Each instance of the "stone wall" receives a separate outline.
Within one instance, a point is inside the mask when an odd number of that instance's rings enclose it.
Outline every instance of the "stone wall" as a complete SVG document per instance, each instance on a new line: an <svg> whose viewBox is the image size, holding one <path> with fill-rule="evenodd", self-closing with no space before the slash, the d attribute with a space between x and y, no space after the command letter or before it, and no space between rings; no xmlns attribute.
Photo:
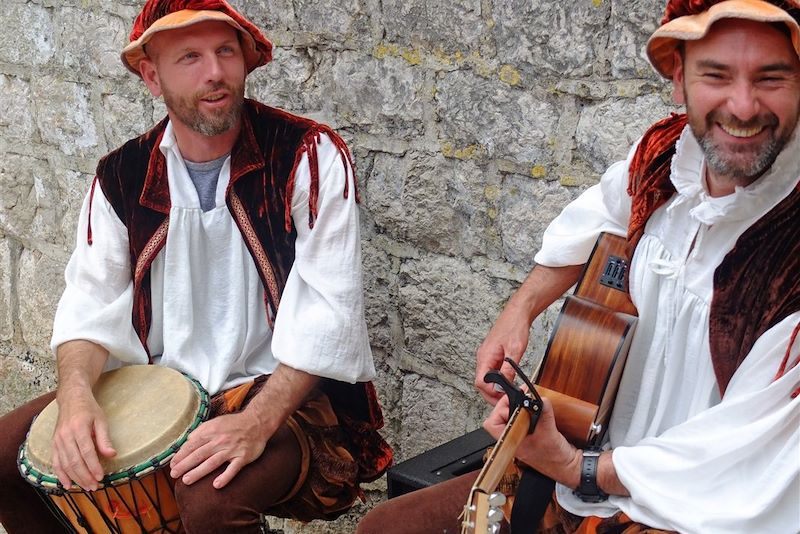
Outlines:
<svg viewBox="0 0 800 534"><path fill-rule="evenodd" d="M250 75L247 94L267 103L326 122L342 133L355 154L361 195L367 317L386 419L385 433L401 461L479 426L486 409L472 387L475 350L510 294L526 276L547 222L627 151L648 124L674 110L668 87L652 73L642 49L662 13L663 0L326 0L232 0L276 43L274 62ZM48 347L52 319L63 284L63 270L73 246L75 221L99 157L162 118L164 110L122 66L118 55L142 0L6 0L0 19L0 287L0 414L54 386L54 369ZM370 503L331 525L284 523L285 532L348 532ZM530 358L539 357L557 311L549 310L532 328ZM385 480L370 486L372 502L384 497Z"/></svg>

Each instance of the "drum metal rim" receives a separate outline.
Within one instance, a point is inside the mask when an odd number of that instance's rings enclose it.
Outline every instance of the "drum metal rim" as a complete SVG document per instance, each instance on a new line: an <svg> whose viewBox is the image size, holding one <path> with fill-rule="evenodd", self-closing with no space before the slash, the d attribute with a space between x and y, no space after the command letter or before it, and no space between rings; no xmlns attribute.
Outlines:
<svg viewBox="0 0 800 534"><path fill-rule="evenodd" d="M173 457L188 438L189 434L208 418L210 407L209 394L197 380L185 373L180 373L194 385L200 398L198 412L190 425L164 452L127 469L105 475L99 483L99 489L120 485L148 474L166 464ZM49 494L61 494L69 492L83 492L83 488L77 487L66 489L61 483L57 477L43 473L35 468L28 460L25 455L25 442L19 449L18 460L18 467L20 472L32 485Z"/></svg>

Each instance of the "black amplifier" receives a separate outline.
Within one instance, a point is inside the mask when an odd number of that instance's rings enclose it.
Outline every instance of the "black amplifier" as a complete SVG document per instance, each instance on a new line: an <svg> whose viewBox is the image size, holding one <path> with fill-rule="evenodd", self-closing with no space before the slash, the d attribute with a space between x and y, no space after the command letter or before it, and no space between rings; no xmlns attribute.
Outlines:
<svg viewBox="0 0 800 534"><path fill-rule="evenodd" d="M496 441L482 429L477 429L400 463L390 468L387 475L388 495L390 499L461 475L480 468L487 447L494 445Z"/></svg>

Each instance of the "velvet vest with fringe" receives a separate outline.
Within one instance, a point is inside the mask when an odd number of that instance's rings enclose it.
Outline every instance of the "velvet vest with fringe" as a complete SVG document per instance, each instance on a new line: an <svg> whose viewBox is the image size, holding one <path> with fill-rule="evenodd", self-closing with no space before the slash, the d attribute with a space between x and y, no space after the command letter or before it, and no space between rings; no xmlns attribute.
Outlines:
<svg viewBox="0 0 800 534"><path fill-rule="evenodd" d="M246 99L242 115L242 130L231 152L231 177L225 196L227 206L241 233L263 283L268 322L272 326L288 276L294 262L296 233L292 224L291 209L295 173L303 153L308 156L311 179L309 198L309 224L312 228L316 219L319 188L319 173L316 148L321 133L326 133L352 168L352 161L344 141L327 126ZM98 165L94 184L99 183L106 197L128 232L134 293L132 320L135 331L148 354L147 339L151 322L150 266L166 242L171 203L169 193L166 159L159 149L167 123L165 118L151 130L101 159ZM382 414L372 382L352 384L326 379L319 386L328 394L341 424L354 443L353 453L360 467L359 480L369 481L379 477L392 463L392 450L376 431L383 426ZM344 197L349 196L347 176L348 167L345 163ZM88 238L91 244L91 213Z"/></svg>
<svg viewBox="0 0 800 534"><path fill-rule="evenodd" d="M800 191L796 187L790 194L743 233L715 271L710 312L709 338L712 361L720 392L722 396L732 376L752 348L759 336L788 316L800 309ZM685 114L674 114L652 126L644 135L630 164L628 194L633 198L628 237L632 251L642 234L647 221L656 210L667 202L676 191L670 179L671 163L676 150L676 143L688 121Z"/></svg>

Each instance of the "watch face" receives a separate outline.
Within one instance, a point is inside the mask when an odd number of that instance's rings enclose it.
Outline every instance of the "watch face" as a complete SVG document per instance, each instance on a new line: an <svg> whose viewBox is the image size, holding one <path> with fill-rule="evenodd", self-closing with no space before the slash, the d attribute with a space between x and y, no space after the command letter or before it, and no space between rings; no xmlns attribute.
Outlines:
<svg viewBox="0 0 800 534"><path fill-rule="evenodd" d="M583 494L575 491L575 494L581 501L591 503L598 503L607 500L607 496L605 494L589 495Z"/></svg>

